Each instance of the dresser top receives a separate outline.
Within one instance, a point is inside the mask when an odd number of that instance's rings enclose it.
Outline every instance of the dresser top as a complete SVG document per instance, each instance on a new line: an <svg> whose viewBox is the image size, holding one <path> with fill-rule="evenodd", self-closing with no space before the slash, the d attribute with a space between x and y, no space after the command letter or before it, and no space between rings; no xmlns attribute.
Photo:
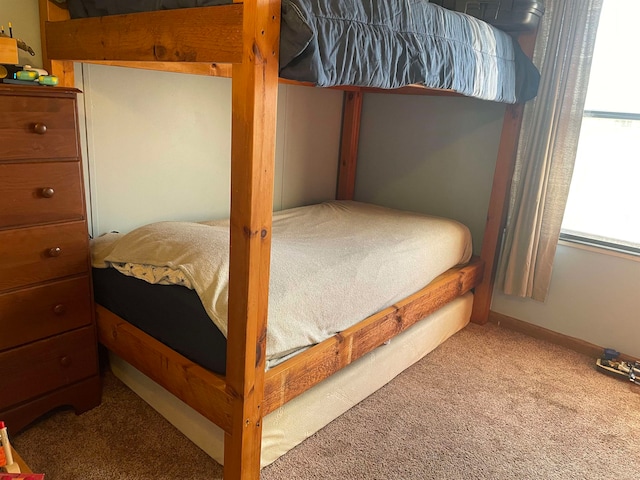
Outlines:
<svg viewBox="0 0 640 480"><path fill-rule="evenodd" d="M32 86L26 85L20 85L0 83L0 95L19 95L32 96L55 97L64 97L73 98L77 93L81 93L79 89L65 87L36 85Z"/></svg>

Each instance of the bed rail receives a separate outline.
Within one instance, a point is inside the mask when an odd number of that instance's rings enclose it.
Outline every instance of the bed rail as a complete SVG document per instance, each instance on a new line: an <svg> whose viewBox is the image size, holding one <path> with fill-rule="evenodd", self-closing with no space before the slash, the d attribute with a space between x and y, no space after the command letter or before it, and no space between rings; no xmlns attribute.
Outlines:
<svg viewBox="0 0 640 480"><path fill-rule="evenodd" d="M468 292L480 283L483 275L484 263L479 257L474 257L469 264L462 267L455 267L442 274L423 289L305 351L285 362L267 371L265 380L264 415L268 414L307 390L409 328L419 321L455 299Z"/></svg>
<svg viewBox="0 0 640 480"><path fill-rule="evenodd" d="M98 335L101 343L113 353L127 358L128 362L170 392L227 432L231 433L231 402L226 387L224 377L215 374L191 362L170 348L132 326L99 304L96 309L97 315Z"/></svg>
<svg viewBox="0 0 640 480"><path fill-rule="evenodd" d="M167 10L142 13L60 21L45 21L46 50L50 59L80 61L121 61L237 63L241 62L243 9L242 3L192 9Z"/></svg>
<svg viewBox="0 0 640 480"><path fill-rule="evenodd" d="M474 288L482 280L484 262L475 256L467 265L453 268L442 274L421 290L267 371L265 377L265 395L261 414L267 415L302 393L409 328L425 317ZM129 363L229 433L231 424L230 411L231 396L225 388L225 378L195 364L152 337L142 332L102 306L97 306L97 319L99 340L106 348L125 359Z"/></svg>
<svg viewBox="0 0 640 480"><path fill-rule="evenodd" d="M231 77L233 63L241 62L242 15L243 3L226 5L77 19L70 20L68 11L52 0L40 0L41 32L45 69L56 72L66 86L73 86L73 68L71 62L92 63L114 66L210 76ZM446 96L462 96L451 90L433 89L418 85L410 85L393 91L376 88L365 88L350 86L332 88L348 91ZM281 78L280 83L309 86L314 85Z"/></svg>

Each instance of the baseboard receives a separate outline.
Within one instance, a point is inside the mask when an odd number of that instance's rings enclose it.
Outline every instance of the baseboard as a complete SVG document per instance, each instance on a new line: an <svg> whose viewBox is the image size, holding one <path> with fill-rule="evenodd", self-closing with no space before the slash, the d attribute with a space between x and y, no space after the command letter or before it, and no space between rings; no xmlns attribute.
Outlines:
<svg viewBox="0 0 640 480"><path fill-rule="evenodd" d="M544 340L549 342L598 359L602 354L604 347L600 346L566 335L493 311L489 312L489 321L496 324L512 330L517 331L538 339ZM627 361L638 361L638 359L628 355L621 353L620 359Z"/></svg>

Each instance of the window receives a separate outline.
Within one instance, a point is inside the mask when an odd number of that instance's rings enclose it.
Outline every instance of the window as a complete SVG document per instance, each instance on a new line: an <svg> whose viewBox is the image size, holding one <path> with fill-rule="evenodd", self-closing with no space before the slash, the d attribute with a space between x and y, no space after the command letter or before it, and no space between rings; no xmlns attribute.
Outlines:
<svg viewBox="0 0 640 480"><path fill-rule="evenodd" d="M604 0L595 47L583 119L571 187L562 225L562 239L598 246L640 255L640 88L640 64L637 60L638 29L636 12L638 0Z"/></svg>

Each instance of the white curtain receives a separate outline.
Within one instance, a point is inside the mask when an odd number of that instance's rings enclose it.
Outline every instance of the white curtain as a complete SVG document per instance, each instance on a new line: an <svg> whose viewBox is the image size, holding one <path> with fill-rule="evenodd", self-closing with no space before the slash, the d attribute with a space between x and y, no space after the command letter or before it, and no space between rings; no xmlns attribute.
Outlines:
<svg viewBox="0 0 640 480"><path fill-rule="evenodd" d="M525 107L519 143L504 245L499 271L504 293L544 301L548 291L554 258L570 184L578 141L597 27L603 0L545 0L546 10L541 23L535 47L534 62L541 67L541 80L538 96Z"/></svg>

